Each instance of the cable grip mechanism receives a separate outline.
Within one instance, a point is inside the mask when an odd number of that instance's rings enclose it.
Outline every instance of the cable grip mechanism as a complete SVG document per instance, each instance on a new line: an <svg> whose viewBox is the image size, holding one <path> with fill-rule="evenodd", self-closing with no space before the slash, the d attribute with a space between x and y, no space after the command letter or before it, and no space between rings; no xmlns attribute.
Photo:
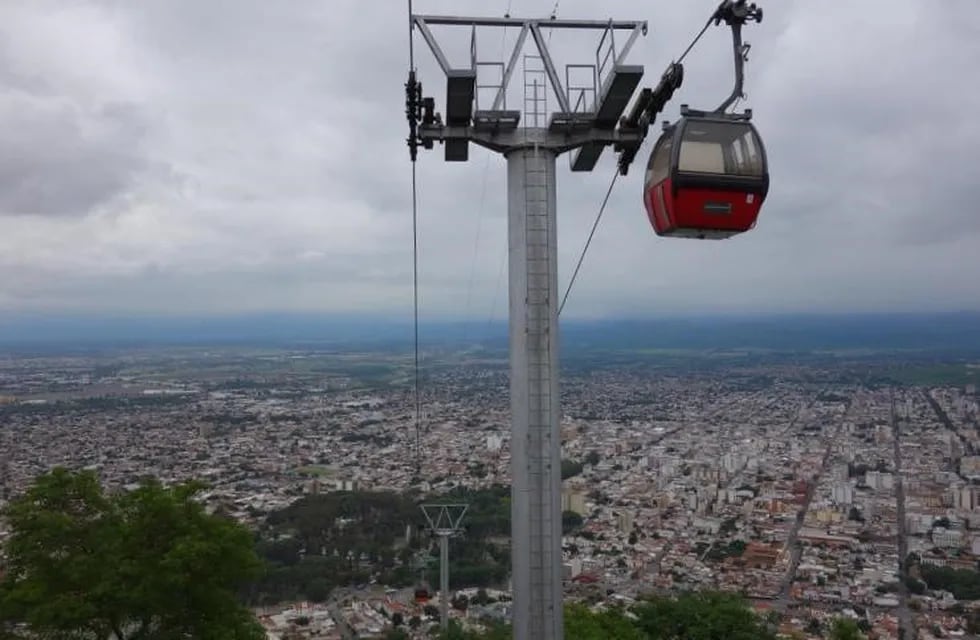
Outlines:
<svg viewBox="0 0 980 640"><path fill-rule="evenodd" d="M422 83L417 79L415 71L411 70L408 75L408 79L405 84L405 113L409 126L409 135L406 141L409 148L411 160L416 161L419 145L428 150L433 148L433 141L429 139L423 139L419 133L419 125L426 126L438 124L440 119L439 115L435 113L435 102L433 97L422 97Z"/></svg>

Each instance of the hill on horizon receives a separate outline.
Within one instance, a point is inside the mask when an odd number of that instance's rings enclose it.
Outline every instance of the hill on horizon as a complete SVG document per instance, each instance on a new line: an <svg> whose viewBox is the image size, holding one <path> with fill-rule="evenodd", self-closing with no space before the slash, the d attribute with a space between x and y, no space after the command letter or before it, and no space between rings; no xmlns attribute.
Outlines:
<svg viewBox="0 0 980 640"><path fill-rule="evenodd" d="M969 352L980 351L980 312L934 314L879 314L715 316L570 320L561 323L562 350L685 349L731 349L743 348L781 350L852 349L930 349ZM100 347L229 345L316 348L356 348L402 350L413 346L412 321L379 317L320 316L309 314L269 314L265 315L187 318L62 316L0 318L0 347L6 349L31 348L96 348ZM425 348L466 348L478 346L500 350L507 347L507 324L483 320L467 321L436 320L420 322L420 340Z"/></svg>

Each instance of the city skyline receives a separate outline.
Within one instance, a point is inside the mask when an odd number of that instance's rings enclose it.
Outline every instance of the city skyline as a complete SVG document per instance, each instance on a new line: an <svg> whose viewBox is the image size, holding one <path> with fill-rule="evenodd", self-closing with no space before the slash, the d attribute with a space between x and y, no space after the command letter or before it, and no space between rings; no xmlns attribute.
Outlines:
<svg viewBox="0 0 980 640"><path fill-rule="evenodd" d="M718 589L739 595L784 637L826 628L838 617L852 618L883 639L945 637L974 628L980 552L980 408L975 364L941 355L879 352L685 353L607 350L562 372L562 573L565 602L633 604L647 595ZM381 637L396 612L419 619L419 639L439 617L426 605L442 600L431 588L420 602L418 564L433 548L429 536L402 533L423 520L418 501L470 501L465 536L454 542L450 617L472 629L509 618L508 541L512 442L504 355L443 353L422 386L422 430L416 431L409 354L277 348L253 349L206 347L10 354L0 361L0 449L0 506L54 467L93 471L107 489L132 487L149 475L168 485L194 478L207 482L201 501L254 529L270 572L247 592L253 611L274 639L299 623L303 637L351 638L349 626L364 637ZM340 510L353 504L373 505L341 519ZM314 622L295 623L303 613L316 613ZM0 520L0 543L11 532ZM417 468L415 438L423 455Z"/></svg>

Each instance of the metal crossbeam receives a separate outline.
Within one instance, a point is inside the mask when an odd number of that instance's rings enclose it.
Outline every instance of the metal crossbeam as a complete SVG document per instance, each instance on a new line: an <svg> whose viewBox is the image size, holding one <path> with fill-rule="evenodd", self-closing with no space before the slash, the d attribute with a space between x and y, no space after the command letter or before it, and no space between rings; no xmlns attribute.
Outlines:
<svg viewBox="0 0 980 640"><path fill-rule="evenodd" d="M448 75L451 69L449 62L428 26L430 23L425 20L419 20L415 19L414 23L418 28L440 66L444 72Z"/></svg>
<svg viewBox="0 0 980 640"><path fill-rule="evenodd" d="M486 130L479 126L467 127L420 127L419 134L423 140L443 142L465 140L496 152L504 153L512 149L545 145L560 154L590 144L617 145L641 142L644 134L642 130L600 129L594 127L594 120L590 120L582 127L575 129L544 129L524 131L512 128Z"/></svg>
<svg viewBox="0 0 980 640"><path fill-rule="evenodd" d="M542 24L550 29L605 29L628 30L641 29L644 35L648 27L647 21L606 21L596 20L548 19L491 18L420 15L414 15L413 19L417 24L424 23L431 25L448 25L498 27L520 27L530 23Z"/></svg>
<svg viewBox="0 0 980 640"><path fill-rule="evenodd" d="M545 70L559 101L562 111L567 112L571 110L569 106L568 100L559 77L553 63L545 40L540 31L540 26L536 23L531 23L529 27L541 56L542 61Z"/></svg>
<svg viewBox="0 0 980 640"><path fill-rule="evenodd" d="M524 24L522 27L509 60L506 67L501 86L493 103L492 110L499 110L502 106L505 100L505 94L512 75L524 46L529 29L528 25Z"/></svg>

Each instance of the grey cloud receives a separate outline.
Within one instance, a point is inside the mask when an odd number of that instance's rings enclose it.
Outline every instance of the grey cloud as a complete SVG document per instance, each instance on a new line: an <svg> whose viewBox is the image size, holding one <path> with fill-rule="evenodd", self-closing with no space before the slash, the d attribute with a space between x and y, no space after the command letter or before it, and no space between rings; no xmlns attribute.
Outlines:
<svg viewBox="0 0 980 640"><path fill-rule="evenodd" d="M0 96L3 127L0 131L0 146L4 151L0 158L0 215L86 215L94 208L122 193L131 185L133 178L147 165L138 148L147 127L139 113L126 105L109 105L97 110L84 109L67 101L51 100L10 92Z"/></svg>
<svg viewBox="0 0 980 640"><path fill-rule="evenodd" d="M116 311L375 310L411 313L411 192L403 107L408 35L404 3L301 0L284 5L256 0L182 0L50 2L18 8L21 29L48 27L55 8L86 7L85 19L57 27L88 47L111 40L96 57L22 38L0 52L1 106L21 119L0 133L0 149L19 149L0 158L0 210L50 214L44 218L0 218L1 309L112 309ZM565 313L571 315L720 310L818 310L976 307L980 282L965 276L980 269L975 177L980 92L969 82L980 48L974 0L954 0L945 12L915 0L858 3L830 0L817 11L805 0L766 3L766 21L746 30L752 48L747 91L772 162L773 190L754 232L719 244L657 239L642 210L640 166L619 182ZM444 164L439 146L419 159L422 314L460 313L501 318L506 306L505 160L473 148L469 164ZM657 8L636 0L605 3L564 0L559 12L566 17L648 18L651 34L638 42L630 61L645 64L650 84L700 27L716 0ZM559 158L559 259L562 287L571 272L614 167L609 151L592 175L568 173L567 158ZM731 88L729 42L723 30L711 30L687 61L686 85L661 118L676 118L679 103L714 107ZM415 42L421 80L442 111L444 79L420 37ZM453 0L416 0L417 12L504 14L505 1L463 8ZM558 64L592 60L595 51L556 32L552 41ZM511 8L514 15L548 15L552 0L526 0ZM469 32L463 28L447 49L465 61ZM497 35L481 38L482 59L500 58ZM13 108L17 100L31 100L37 109ZM508 99L520 104L519 88Z"/></svg>

